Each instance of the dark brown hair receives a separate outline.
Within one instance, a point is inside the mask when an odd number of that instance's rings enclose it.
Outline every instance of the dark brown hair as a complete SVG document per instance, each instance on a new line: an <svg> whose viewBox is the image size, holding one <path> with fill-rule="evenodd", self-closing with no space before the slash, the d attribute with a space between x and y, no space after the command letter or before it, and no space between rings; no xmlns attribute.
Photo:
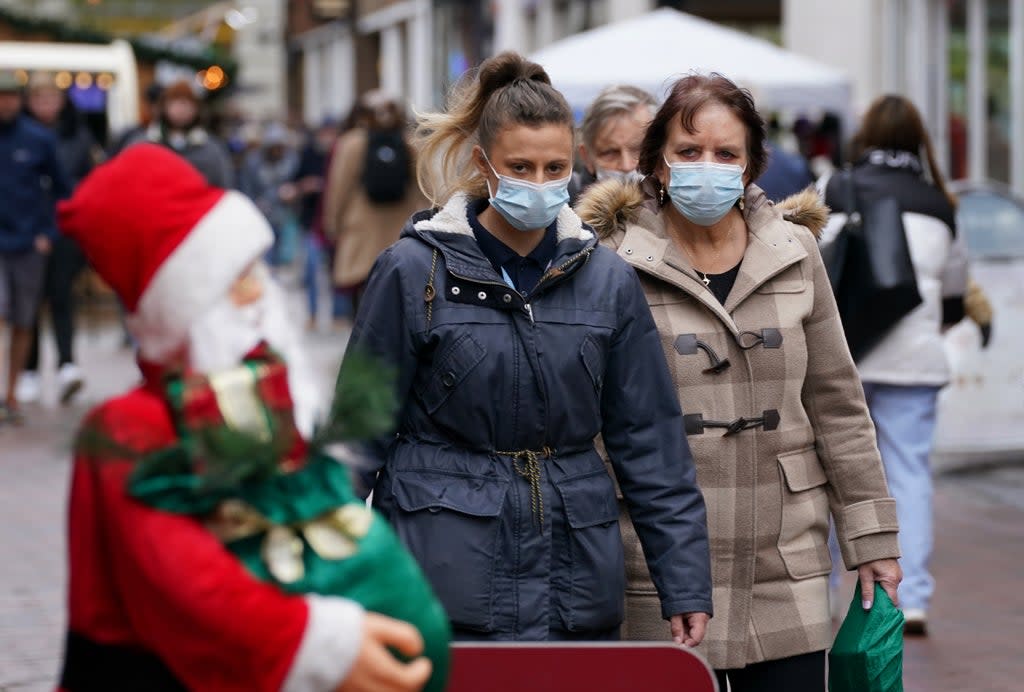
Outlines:
<svg viewBox="0 0 1024 692"><path fill-rule="evenodd" d="M940 189L954 207L958 204L956 198L948 191L934 152L932 143L918 110L910 100L898 95L882 95L873 102L864 116L859 130L852 140L851 157L853 162L858 161L868 150L878 149L908 152L918 156L924 153L933 184Z"/></svg>
<svg viewBox="0 0 1024 692"><path fill-rule="evenodd" d="M473 145L479 144L486 151L501 130L511 124L521 124L533 127L549 124L564 125L573 133L573 114L562 94L552 87L548 75L542 67L513 52L505 52L483 62L475 72L467 74L451 92L445 112L419 114L415 137L419 148L417 177L424 194L436 205L444 204L451 195L461 191L477 197L487 195L486 182L469 160Z"/></svg>
<svg viewBox="0 0 1024 692"><path fill-rule="evenodd" d="M708 75L691 74L680 79L673 85L667 98L656 114L647 131L642 144L638 170L645 175L652 175L662 159L669 124L676 116L680 119L683 129L692 134L696 132L694 122L699 111L708 103L718 103L731 110L744 125L747 132L747 163L746 173L750 181L755 181L766 169L768 158L765 123L755 106L752 95L721 74L712 73Z"/></svg>

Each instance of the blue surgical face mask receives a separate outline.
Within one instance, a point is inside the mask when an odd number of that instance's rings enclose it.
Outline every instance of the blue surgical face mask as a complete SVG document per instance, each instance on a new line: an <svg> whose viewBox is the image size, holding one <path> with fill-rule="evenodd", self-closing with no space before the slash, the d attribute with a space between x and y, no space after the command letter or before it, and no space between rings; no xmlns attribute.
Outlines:
<svg viewBox="0 0 1024 692"><path fill-rule="evenodd" d="M534 183L499 174L484 154L485 160L498 179L497 191L492 193L488 179L489 204L514 228L524 232L547 228L557 217L559 213L569 200L568 185L571 178L571 172L565 178L541 184Z"/></svg>
<svg viewBox="0 0 1024 692"><path fill-rule="evenodd" d="M715 224L725 216L743 194L744 186L742 179L744 168L737 165L706 162L685 162L669 163L666 158L665 162L670 170L670 179L667 191L674 206L683 216L695 224L707 227Z"/></svg>
<svg viewBox="0 0 1024 692"><path fill-rule="evenodd" d="M615 169L606 169L598 166L594 168L596 180L600 182L613 179L625 183L640 183L643 179L643 175L636 170L625 172Z"/></svg>

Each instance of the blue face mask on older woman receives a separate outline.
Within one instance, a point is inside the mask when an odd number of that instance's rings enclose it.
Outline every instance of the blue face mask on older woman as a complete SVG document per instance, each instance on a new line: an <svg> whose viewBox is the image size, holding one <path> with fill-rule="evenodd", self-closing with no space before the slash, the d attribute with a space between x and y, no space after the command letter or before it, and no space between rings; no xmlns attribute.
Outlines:
<svg viewBox="0 0 1024 692"><path fill-rule="evenodd" d="M492 192L488 180L489 203L515 229L525 232L545 228L554 222L561 210L569 201L568 185L571 179L571 174L561 179L540 184L509 177L498 173L485 155L485 160L498 179L497 191Z"/></svg>
<svg viewBox="0 0 1024 692"><path fill-rule="evenodd" d="M669 163L666 158L665 162L670 170L670 178L667 191L674 206L687 219L699 226L712 226L723 218L742 195L744 191L743 177L744 168L738 165L707 162L685 162Z"/></svg>

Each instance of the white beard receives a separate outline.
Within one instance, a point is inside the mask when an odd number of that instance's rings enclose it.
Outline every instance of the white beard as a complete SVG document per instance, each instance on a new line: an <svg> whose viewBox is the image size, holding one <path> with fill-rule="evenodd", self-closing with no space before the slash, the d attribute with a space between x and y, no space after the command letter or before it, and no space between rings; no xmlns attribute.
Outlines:
<svg viewBox="0 0 1024 692"><path fill-rule="evenodd" d="M311 371L298 330L288 315L285 293L267 273L262 276L264 292L260 301L238 308L226 295L194 322L189 333L189 364L197 373L208 374L238 366L249 353L264 340L282 357L287 366L289 387L294 405L294 415L296 426L305 439L309 439L322 410L321 392Z"/></svg>

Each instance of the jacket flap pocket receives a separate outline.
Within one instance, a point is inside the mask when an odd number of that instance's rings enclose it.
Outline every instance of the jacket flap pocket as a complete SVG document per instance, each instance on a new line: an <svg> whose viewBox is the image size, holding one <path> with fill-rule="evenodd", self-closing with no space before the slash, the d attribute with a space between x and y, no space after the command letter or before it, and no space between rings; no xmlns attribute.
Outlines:
<svg viewBox="0 0 1024 692"><path fill-rule="evenodd" d="M814 447L778 455L778 461L783 471L787 485L791 491L798 492L825 484L828 480Z"/></svg>
<svg viewBox="0 0 1024 692"><path fill-rule="evenodd" d="M486 351L468 332L460 337L446 349L436 361L428 377L418 384L417 391L429 413L434 413L484 357Z"/></svg>
<svg viewBox="0 0 1024 692"><path fill-rule="evenodd" d="M613 483L607 471L603 469L585 475L564 479L556 483L564 503L569 524L574 530L618 521L619 512Z"/></svg>
<svg viewBox="0 0 1024 692"><path fill-rule="evenodd" d="M394 496L399 506L406 511L450 509L467 515L483 517L495 517L500 514L507 490L507 483L503 480L476 476L460 475L430 471L402 471L394 474L392 486Z"/></svg>

